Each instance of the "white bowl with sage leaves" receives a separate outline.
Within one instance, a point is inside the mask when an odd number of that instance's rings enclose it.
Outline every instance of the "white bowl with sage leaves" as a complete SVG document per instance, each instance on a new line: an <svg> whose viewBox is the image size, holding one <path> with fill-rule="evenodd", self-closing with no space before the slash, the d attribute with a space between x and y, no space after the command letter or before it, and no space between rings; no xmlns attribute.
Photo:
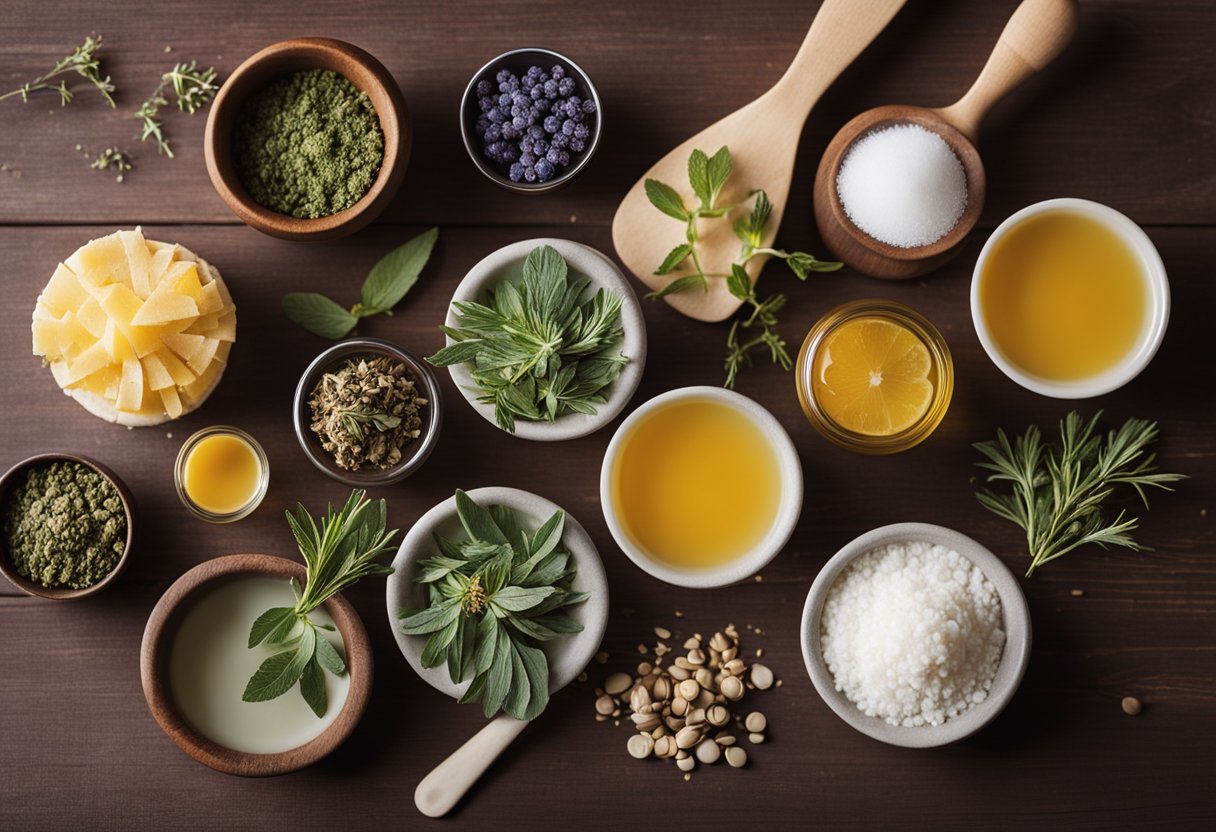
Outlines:
<svg viewBox="0 0 1216 832"><path fill-rule="evenodd" d="M538 238L513 243L494 252L475 265L456 288L443 328L448 345L426 360L437 366L446 366L461 393L485 419L523 439L557 441L585 436L608 424L624 409L640 382L646 356L646 331L641 306L628 281L610 258L585 244L554 238Z"/></svg>

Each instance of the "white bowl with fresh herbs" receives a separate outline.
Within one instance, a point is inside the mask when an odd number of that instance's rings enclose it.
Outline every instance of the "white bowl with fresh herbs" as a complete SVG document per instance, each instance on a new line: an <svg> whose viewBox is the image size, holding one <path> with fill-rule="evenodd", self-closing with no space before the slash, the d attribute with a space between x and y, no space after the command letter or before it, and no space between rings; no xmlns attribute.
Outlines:
<svg viewBox="0 0 1216 832"><path fill-rule="evenodd" d="M610 258L585 244L554 238L538 238L513 243L494 252L475 265L457 287L446 318L447 347L427 360L438 366L448 366L451 377L463 396L484 419L521 438L543 441L559 441L588 435L612 421L624 408L638 387L646 359L647 339L641 305L629 282ZM478 354L477 338L462 339L470 346L461 349L456 332L469 333L471 320L461 317L458 304L483 304L491 300L491 291L495 292L494 307L505 311L522 298L518 290L504 297L500 290L505 281L516 287L523 285L530 254L548 245L565 261L567 272L561 279L586 278L587 284L579 297L585 313L597 311L595 296L600 290L620 298L619 318L613 317L593 328L596 339L619 327L622 335L600 354L624 356L617 376L608 368L611 383L589 395L576 389L580 385L593 388L606 369L605 363L590 361L598 356L573 355L568 351L573 340L568 336L556 351L562 356L558 374L576 365L573 376L562 388L573 392L569 397L532 395L540 420L532 420L501 413L496 405L482 400L487 372L476 373L466 355ZM539 390L553 374L549 367L544 374L531 370L524 373ZM496 336L507 331L496 318L490 328ZM550 404L556 404L556 418L546 418ZM524 336L518 337L511 348L522 346ZM555 260L532 260L555 266ZM508 366L520 368L519 360ZM552 321L554 315L539 315Z"/></svg>
<svg viewBox="0 0 1216 832"><path fill-rule="evenodd" d="M572 591L586 594L586 600L561 608L581 630L542 641L524 639L525 645L541 647L548 661L548 692L556 691L574 680L599 648L606 628L608 612L608 583L595 543L580 523L554 503L530 492L504 487L483 487L466 492L476 505L497 511L499 506L514 512L525 532L532 536L559 511L564 519L557 545L570 553L569 562L577 570L569 586ZM472 538L458 513L456 495L435 506L415 522L403 541L393 562L394 572L387 581L386 604L391 629L406 660L424 680L438 690L456 699L466 696L472 680L453 681L446 663L424 668L423 655L429 636L404 634L401 611L421 609L429 605L423 584L419 582L419 564L442 555L435 536L460 544ZM526 715L530 718L536 715L534 706ZM515 641L518 629L508 631ZM485 602L493 601L493 595L488 595Z"/></svg>

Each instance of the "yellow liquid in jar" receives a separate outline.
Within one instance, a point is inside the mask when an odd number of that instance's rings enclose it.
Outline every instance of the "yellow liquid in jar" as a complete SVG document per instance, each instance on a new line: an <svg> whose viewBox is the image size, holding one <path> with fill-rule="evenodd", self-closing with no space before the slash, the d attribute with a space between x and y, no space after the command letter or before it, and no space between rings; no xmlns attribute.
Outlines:
<svg viewBox="0 0 1216 832"><path fill-rule="evenodd" d="M640 421L625 437L612 471L612 501L626 533L637 546L656 559L681 568L704 568L719 565L746 554L766 536L775 520L780 499L780 476L776 453L760 428L744 412L710 399L690 399L660 407Z"/></svg>
<svg viewBox="0 0 1216 832"><path fill-rule="evenodd" d="M213 514L231 514L247 506L258 492L262 473L260 461L254 449L242 438L226 434L215 434L204 438L190 450L184 466L183 486L190 500L198 507Z"/></svg>
<svg viewBox="0 0 1216 832"><path fill-rule="evenodd" d="M981 276L980 301L982 315L996 347L1008 361L1028 373L1048 380L1069 381L1094 377L1114 367L1133 350L1144 328L1148 303L1147 281L1135 252L1117 234L1101 222L1080 214L1063 210L1036 215L1014 226L992 249Z"/></svg>

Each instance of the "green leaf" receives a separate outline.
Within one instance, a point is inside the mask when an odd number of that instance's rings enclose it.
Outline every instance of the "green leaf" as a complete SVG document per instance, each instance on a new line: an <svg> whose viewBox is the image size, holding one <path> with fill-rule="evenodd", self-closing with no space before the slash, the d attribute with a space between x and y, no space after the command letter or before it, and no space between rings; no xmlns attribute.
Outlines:
<svg viewBox="0 0 1216 832"><path fill-rule="evenodd" d="M295 648L274 654L265 660L250 679L242 696L243 701L254 702L271 700L286 693L300 678L306 665L313 657L317 635L312 626L306 626L302 631L299 642Z"/></svg>
<svg viewBox="0 0 1216 832"><path fill-rule="evenodd" d="M482 614L477 627L473 660L473 668L475 675L487 674L493 664L500 626L496 617L489 612Z"/></svg>
<svg viewBox="0 0 1216 832"><path fill-rule="evenodd" d="M418 562L419 573L414 581L421 583L432 583L442 578L453 571L459 571L466 562L458 557L435 556Z"/></svg>
<svg viewBox="0 0 1216 832"><path fill-rule="evenodd" d="M476 541L510 545L509 541L494 521L492 515L484 508L471 499L466 492L458 489L455 494L457 513L461 523L469 537Z"/></svg>
<svg viewBox="0 0 1216 832"><path fill-rule="evenodd" d="M346 667L343 659L329 639L319 635L316 642L316 658L321 666L336 676L345 675Z"/></svg>
<svg viewBox="0 0 1216 832"><path fill-rule="evenodd" d="M419 610L404 610L398 615L401 619L400 626L403 633L407 635L422 635L441 630L449 624L460 612L460 607L458 599L452 599L438 606L434 606Z"/></svg>
<svg viewBox="0 0 1216 832"><path fill-rule="evenodd" d="M515 648L523 665L529 689L528 707L517 718L528 720L534 719L541 714L549 702L549 671L547 659L540 649L522 644L516 643Z"/></svg>
<svg viewBox="0 0 1216 832"><path fill-rule="evenodd" d="M644 185L646 194L650 202L661 212L678 220L687 221L690 216L684 205L682 198L673 188L657 180L647 179Z"/></svg>
<svg viewBox="0 0 1216 832"><path fill-rule="evenodd" d="M559 545L564 529L566 516L564 512L559 510L552 515L537 531L532 539L528 555L533 557L546 555L554 550Z"/></svg>
<svg viewBox="0 0 1216 832"><path fill-rule="evenodd" d="M338 340L348 335L357 323L358 318L322 294L309 292L307 293L287 293L282 300L282 308L287 317L310 332L321 337L333 340Z"/></svg>
<svg viewBox="0 0 1216 832"><path fill-rule="evenodd" d="M360 300L361 316L390 312L414 285L431 254L438 235L438 228L434 227L386 254L370 271L362 286Z"/></svg>
<svg viewBox="0 0 1216 832"><path fill-rule="evenodd" d="M425 645L420 659L423 667L428 668L444 663L446 652L458 635L462 618L457 607L458 614L451 618L442 629L431 633Z"/></svg>
<svg viewBox="0 0 1216 832"><path fill-rule="evenodd" d="M248 641L248 647L252 648L266 640L268 636L278 631L286 621L294 628L295 620L294 608L288 607L275 607L268 610L258 617L252 625ZM272 638L272 642L282 640Z"/></svg>
<svg viewBox="0 0 1216 832"><path fill-rule="evenodd" d="M690 185L701 203L702 207L709 208L712 204L712 188L710 183L708 170L709 160L706 154L698 149L694 149L689 157L688 166L688 176Z"/></svg>
<svg viewBox="0 0 1216 832"><path fill-rule="evenodd" d="M701 288L708 292L708 280L703 274L695 273L676 278L659 291L648 293L646 299L654 301L670 295L696 288Z"/></svg>
<svg viewBox="0 0 1216 832"><path fill-rule="evenodd" d="M503 704L503 710L509 715L517 719L524 719L531 694L531 689L526 667L522 659L517 645L512 641L509 650L512 668L512 683L508 691Z"/></svg>
<svg viewBox="0 0 1216 832"><path fill-rule="evenodd" d="M653 274L661 276L669 273L679 266L692 252L693 248L691 244L686 243L675 247L666 257L661 265L655 270Z"/></svg>
<svg viewBox="0 0 1216 832"><path fill-rule="evenodd" d="M534 587L506 586L496 592L490 600L492 605L506 611L513 612L522 612L538 605L557 590L551 586Z"/></svg>
<svg viewBox="0 0 1216 832"><path fill-rule="evenodd" d="M727 278L728 289L734 297L744 301L754 298L754 288L749 276L743 267L738 264L732 264L731 272Z"/></svg>
<svg viewBox="0 0 1216 832"><path fill-rule="evenodd" d="M513 670L511 641L506 629L498 627L493 662L488 672L488 676L482 710L487 718L494 716L501 708L512 683Z"/></svg>
<svg viewBox="0 0 1216 832"><path fill-rule="evenodd" d="M728 146L723 146L708 160L707 174L711 197L710 204L714 204L732 171L732 162Z"/></svg>
<svg viewBox="0 0 1216 832"><path fill-rule="evenodd" d="M300 691L303 698L319 719L325 716L328 704L324 675L315 655L305 666L300 677ZM318 643L327 641L323 638L319 638Z"/></svg>

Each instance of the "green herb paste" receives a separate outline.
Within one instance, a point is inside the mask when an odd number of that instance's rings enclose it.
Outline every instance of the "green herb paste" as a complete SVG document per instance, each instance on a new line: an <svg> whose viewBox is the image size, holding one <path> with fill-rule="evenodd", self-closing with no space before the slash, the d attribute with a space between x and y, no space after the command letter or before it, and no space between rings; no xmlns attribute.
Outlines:
<svg viewBox="0 0 1216 832"><path fill-rule="evenodd" d="M266 208L298 218L314 219L337 213L354 205L370 188L378 174L384 155L384 139L376 112L368 96L357 89L345 76L330 70L306 70L282 78L249 99L242 108L233 133L233 156L238 176L253 199Z"/></svg>
<svg viewBox="0 0 1216 832"><path fill-rule="evenodd" d="M120 495L106 478L88 466L74 462L56 462L29 469L25 480L12 491L3 510L3 529L5 550L10 561L20 575L47 588L84 589L104 579L116 566L126 546L127 522Z"/></svg>

